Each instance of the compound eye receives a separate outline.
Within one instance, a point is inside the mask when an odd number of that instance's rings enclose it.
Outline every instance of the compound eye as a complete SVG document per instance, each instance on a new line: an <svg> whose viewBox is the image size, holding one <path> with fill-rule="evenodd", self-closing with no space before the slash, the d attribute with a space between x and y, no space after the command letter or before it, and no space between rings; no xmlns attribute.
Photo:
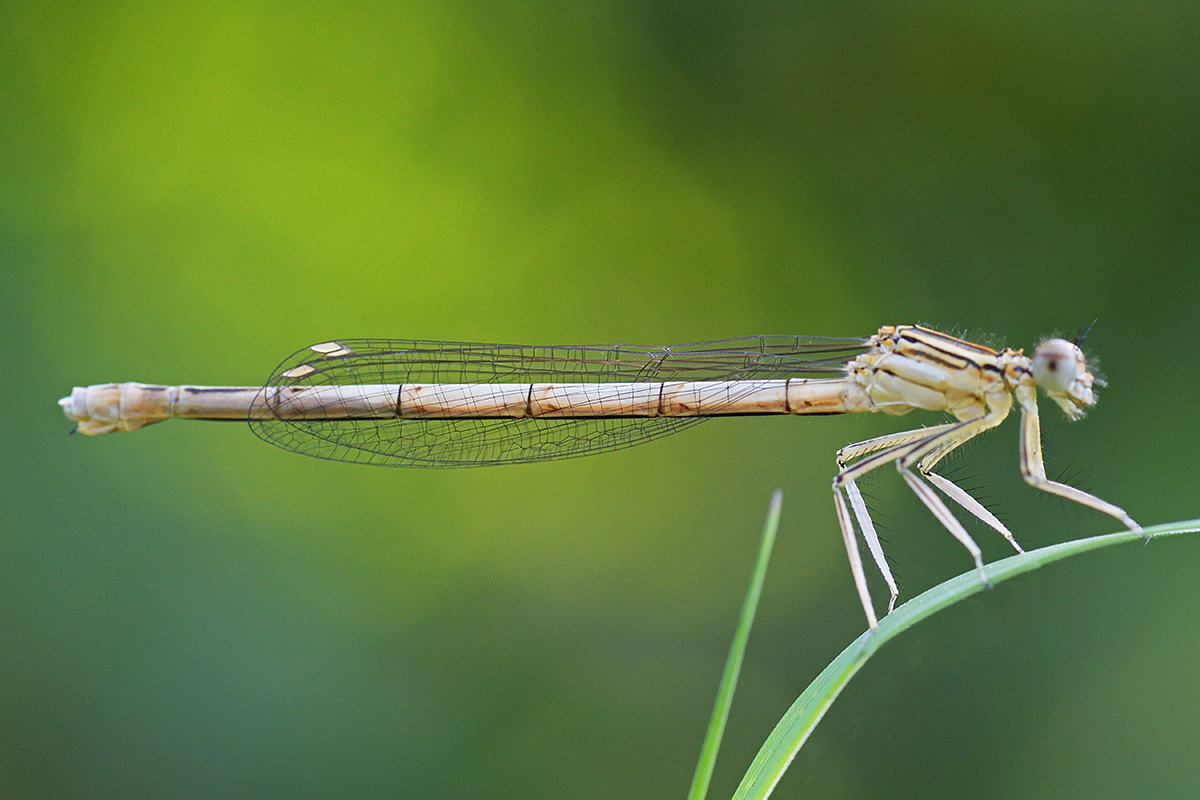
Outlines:
<svg viewBox="0 0 1200 800"><path fill-rule="evenodd" d="M1044 342L1038 346L1031 361L1031 366L1035 382L1050 394L1067 393L1078 377L1082 360L1082 355L1077 346L1063 339L1052 339Z"/></svg>

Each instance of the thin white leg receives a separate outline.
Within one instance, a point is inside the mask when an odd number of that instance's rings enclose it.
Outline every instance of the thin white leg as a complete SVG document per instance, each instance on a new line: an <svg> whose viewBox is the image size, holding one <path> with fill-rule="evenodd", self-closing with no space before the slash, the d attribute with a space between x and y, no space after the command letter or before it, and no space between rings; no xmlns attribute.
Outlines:
<svg viewBox="0 0 1200 800"><path fill-rule="evenodd" d="M1016 541L1011 531L985 507L960 487L941 475L931 472L922 471L922 475L936 487L970 513L1002 534L1019 553L1024 553L1023 549Z"/></svg>
<svg viewBox="0 0 1200 800"><path fill-rule="evenodd" d="M871 630L877 629L878 623L868 589L861 559L854 534L852 522L840 489L835 480L834 487L835 505L839 522L852 572L854 582Z"/></svg>
<svg viewBox="0 0 1200 800"><path fill-rule="evenodd" d="M1140 526L1121 508L1074 487L1051 480L1046 477L1040 442L1040 428L1035 388L1022 386L1017 388L1016 393L1022 409L1022 431L1020 457L1022 474L1026 482L1037 489L1057 495L1107 514L1119 520L1131 530L1139 533L1148 541Z"/></svg>
<svg viewBox="0 0 1200 800"><path fill-rule="evenodd" d="M900 462L897 462L898 470L910 487L933 514L966 548L974 560L984 585L991 585L983 565L981 550L958 520L953 515L933 490L911 471L900 466Z"/></svg>
<svg viewBox="0 0 1200 800"><path fill-rule="evenodd" d="M888 614L893 610L898 594L898 590L882 549L878 536L860 491L855 481L849 479L845 486L846 492L871 556L884 578L890 593L888 608Z"/></svg>

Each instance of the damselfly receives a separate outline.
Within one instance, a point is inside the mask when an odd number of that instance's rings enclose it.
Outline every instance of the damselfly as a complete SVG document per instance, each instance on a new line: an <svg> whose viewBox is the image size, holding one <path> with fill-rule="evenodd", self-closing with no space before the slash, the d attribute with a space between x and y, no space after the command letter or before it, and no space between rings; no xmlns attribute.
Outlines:
<svg viewBox="0 0 1200 800"><path fill-rule="evenodd" d="M851 510L871 555L890 591L889 612L899 594L856 480L880 466L893 463L920 500L970 553L982 580L988 582L979 547L937 494L934 487L1021 549L1009 529L962 488L932 470L948 453L1006 419L1015 396L1021 410L1020 467L1028 484L1115 517L1132 530L1142 530L1121 508L1046 476L1042 459L1036 391L1038 386L1073 420L1096 402L1092 386L1099 385L1078 346L1061 338L1042 341L1030 359L1017 349L994 350L916 325L886 326L867 339L794 336L759 336L665 347L611 346L526 346L370 339L330 341L305 348L281 363L264 387L171 386L124 383L75 388L59 405L81 433L92 435L134 429L167 419L247 419L258 436L293 452L340 461L399 466L456 467L539 461L615 450L670 434L715 415L830 414L872 411L898 415L917 409L949 413L952 422L891 434L849 445L838 451L833 496L856 587L871 629L878 626L855 537Z"/></svg>

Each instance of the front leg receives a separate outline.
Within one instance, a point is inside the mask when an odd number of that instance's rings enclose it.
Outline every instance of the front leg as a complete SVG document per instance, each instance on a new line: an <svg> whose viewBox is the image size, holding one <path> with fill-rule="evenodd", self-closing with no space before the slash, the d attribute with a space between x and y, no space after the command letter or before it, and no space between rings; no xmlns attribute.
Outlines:
<svg viewBox="0 0 1200 800"><path fill-rule="evenodd" d="M1022 410L1022 428L1020 458L1022 475L1026 482L1037 489L1059 496L1102 512L1119 520L1131 530L1139 533L1148 541L1140 526L1121 508L1074 487L1051 480L1046 477L1040 442L1040 427L1035 388L1031 386L1019 386L1015 391Z"/></svg>

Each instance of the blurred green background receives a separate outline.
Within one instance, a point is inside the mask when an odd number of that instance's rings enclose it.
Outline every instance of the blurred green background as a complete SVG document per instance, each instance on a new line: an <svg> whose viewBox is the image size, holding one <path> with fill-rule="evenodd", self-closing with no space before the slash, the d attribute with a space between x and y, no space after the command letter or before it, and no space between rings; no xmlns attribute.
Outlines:
<svg viewBox="0 0 1200 800"><path fill-rule="evenodd" d="M725 420L622 453L541 465L462 471L387 470L309 460L262 444L241 424L174 423L96 440L73 437L54 402L76 385L110 381L258 384L287 353L318 340L370 336L543 343L672 343L763 332L866 336L882 324L920 322L1022 348L1098 321L1087 343L1111 384L1085 422L1068 425L1051 405L1043 411L1050 472L1123 506L1143 524L1200 516L1195 322L1200 301L1200 11L1195 3L572 3L6 3L0 13L0 359L6 379L0 507L0 797L198 797L665 798L686 793L771 489L786 490L783 524L711 796L728 796L766 734L807 682L863 628L828 492L838 446L937 417ZM1181 797L1199 793L1200 539L1181 538L1083 556L981 594L909 632L875 658L836 705L780 786L777 797ZM1118 529L1113 519L1040 496L1020 481L1012 420L947 468L981 493L1027 547ZM968 557L890 472L868 486L905 598L971 566ZM1009 554L999 536L974 527L989 560Z"/></svg>

